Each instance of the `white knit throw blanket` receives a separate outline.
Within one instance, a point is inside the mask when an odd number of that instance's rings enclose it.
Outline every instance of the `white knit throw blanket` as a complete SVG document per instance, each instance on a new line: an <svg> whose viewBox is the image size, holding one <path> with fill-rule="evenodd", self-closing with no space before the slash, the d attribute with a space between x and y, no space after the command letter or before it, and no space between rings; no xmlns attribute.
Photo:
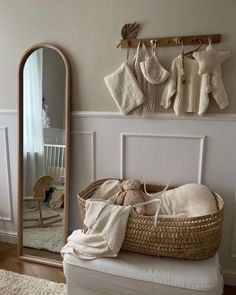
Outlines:
<svg viewBox="0 0 236 295"><path fill-rule="evenodd" d="M62 248L61 253L62 255L68 253L76 256L80 258L89 260L102 257L116 257L118 254L122 245L125 235L127 223L132 206L116 206L107 201L95 199L88 199L86 202L86 215L84 223L88 229L86 233L80 229L73 232L71 236L68 237L68 243Z"/></svg>

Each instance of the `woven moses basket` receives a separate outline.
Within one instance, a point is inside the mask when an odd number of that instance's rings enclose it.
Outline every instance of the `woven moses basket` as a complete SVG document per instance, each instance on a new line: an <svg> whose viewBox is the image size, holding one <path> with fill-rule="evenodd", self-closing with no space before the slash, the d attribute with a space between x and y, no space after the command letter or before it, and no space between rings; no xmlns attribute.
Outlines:
<svg viewBox="0 0 236 295"><path fill-rule="evenodd" d="M183 218L164 218L158 217L156 228L154 225L154 217L141 215L135 216L130 216L127 225L125 238L122 246L122 250L146 254L150 255L161 256L192 260L202 260L213 256L217 251L220 245L223 219L223 211L224 203L221 197L217 194L213 193L217 204L218 210L216 213L199 217ZM96 189L108 179L102 179L94 182L78 194L78 200L82 219L84 220L85 214L85 201L92 196ZM165 187L158 185L147 185L147 191L152 193L160 191Z"/></svg>

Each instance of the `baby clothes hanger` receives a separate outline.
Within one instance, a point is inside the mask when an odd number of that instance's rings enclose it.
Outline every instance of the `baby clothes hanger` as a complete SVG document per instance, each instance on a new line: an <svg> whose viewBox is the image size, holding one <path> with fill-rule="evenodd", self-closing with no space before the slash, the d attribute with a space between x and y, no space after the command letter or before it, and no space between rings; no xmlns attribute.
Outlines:
<svg viewBox="0 0 236 295"><path fill-rule="evenodd" d="M195 48L195 49L190 51L186 53L184 53L184 56L191 55L195 52L198 51L199 51L200 47L201 49L202 43L200 39L197 39L198 43L199 43L197 48Z"/></svg>

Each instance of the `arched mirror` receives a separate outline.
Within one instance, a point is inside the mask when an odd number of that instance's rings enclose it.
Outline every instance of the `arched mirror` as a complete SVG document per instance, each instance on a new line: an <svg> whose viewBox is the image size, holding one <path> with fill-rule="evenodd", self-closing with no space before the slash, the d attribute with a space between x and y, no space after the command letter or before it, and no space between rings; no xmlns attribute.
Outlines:
<svg viewBox="0 0 236 295"><path fill-rule="evenodd" d="M70 83L70 68L68 60L64 53L56 46L49 44L37 44L25 52L20 62L19 69L19 153L18 186L18 256L23 259L57 266L61 265L62 258L59 251L65 243L68 235L68 225L69 161Z"/></svg>

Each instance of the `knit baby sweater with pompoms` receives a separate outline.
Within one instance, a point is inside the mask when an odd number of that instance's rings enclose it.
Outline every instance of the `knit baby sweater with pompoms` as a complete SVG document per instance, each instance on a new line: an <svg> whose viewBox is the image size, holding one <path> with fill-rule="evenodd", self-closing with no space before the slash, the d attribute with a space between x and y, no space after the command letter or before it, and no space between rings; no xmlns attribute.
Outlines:
<svg viewBox="0 0 236 295"><path fill-rule="evenodd" d="M185 83L182 83L182 78L181 74L182 66L182 56L180 55L174 59L172 63L169 77L166 85L162 94L161 100L161 104L164 108L168 109L171 105L172 99L174 100L173 107L174 111L177 116L187 112L197 113L200 115L204 114L207 109L209 105L209 99L210 101L208 86L210 83L211 89L211 93L216 102L221 109L224 109L229 104L228 99L223 83L221 75L205 74L199 75L198 72L199 66L197 60L191 58L185 57L184 58Z"/></svg>

